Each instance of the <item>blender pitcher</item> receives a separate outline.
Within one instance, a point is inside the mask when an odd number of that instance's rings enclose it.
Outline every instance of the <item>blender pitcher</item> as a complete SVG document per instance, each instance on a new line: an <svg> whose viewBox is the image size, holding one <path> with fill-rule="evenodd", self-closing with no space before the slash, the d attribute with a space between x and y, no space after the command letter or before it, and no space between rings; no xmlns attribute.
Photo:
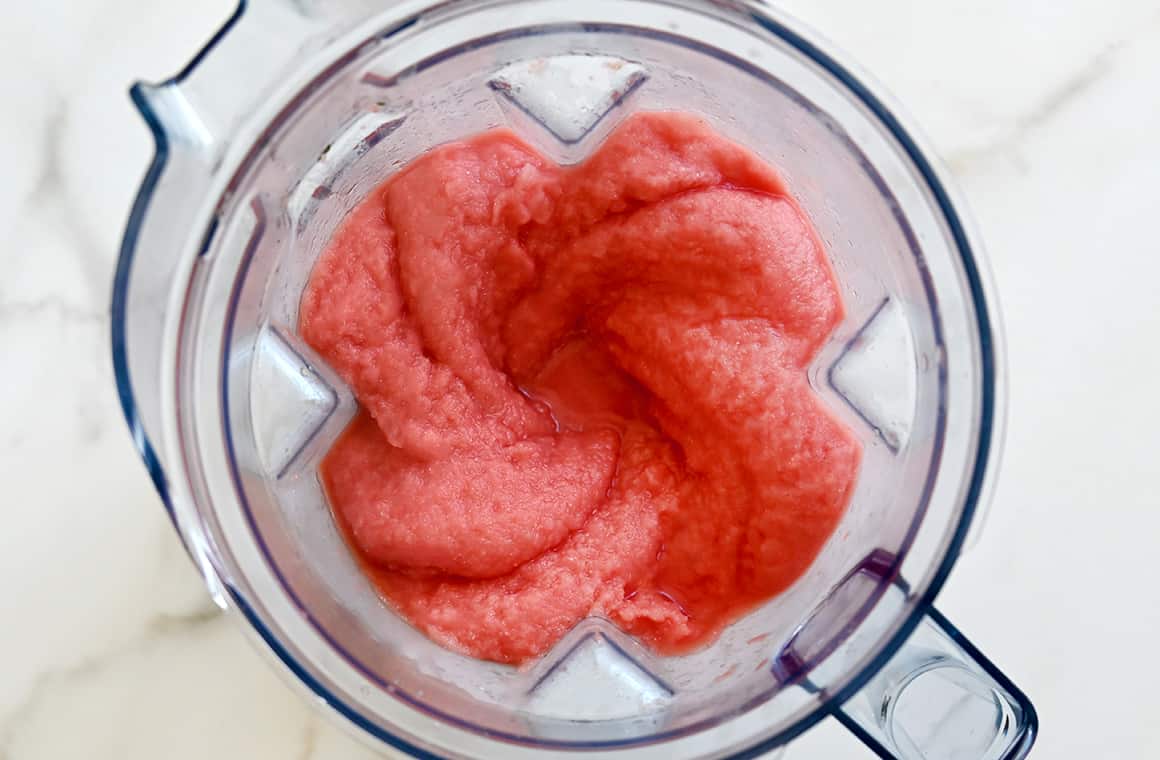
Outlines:
<svg viewBox="0 0 1160 760"><path fill-rule="evenodd" d="M295 683L373 742L421 757L526 758L593 754L621 758L752 757L783 745L826 716L834 716L884 758L1021 759L1034 742L1038 720L1028 699L931 606L990 493L1000 449L1003 401L1000 334L979 246L942 174L880 93L798 23L754 0L248 0L182 73L163 84L134 86L131 95L154 134L157 149L130 217L116 274L112 308L113 353L121 402L145 464L218 605L236 614ZM332 517L317 475L318 462L356 411L352 393L295 333L299 298L313 264L344 214L399 167L435 145L506 125L560 164L581 160L627 113L658 108L693 112L773 164L819 233L844 294L848 315L808 371L812 387L861 439L865 453L857 487L841 524L806 574L784 593L734 623L710 646L680 657L657 657L603 619L587 618L539 660L522 669L476 660L438 647L392 612L365 580Z"/></svg>

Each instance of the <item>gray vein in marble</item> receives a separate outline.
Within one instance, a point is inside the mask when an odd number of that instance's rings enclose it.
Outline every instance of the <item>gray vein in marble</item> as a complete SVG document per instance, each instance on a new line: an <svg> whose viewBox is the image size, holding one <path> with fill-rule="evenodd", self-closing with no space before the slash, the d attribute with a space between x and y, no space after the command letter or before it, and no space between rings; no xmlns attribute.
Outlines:
<svg viewBox="0 0 1160 760"><path fill-rule="evenodd" d="M1065 109L1068 105L1081 98L1113 70L1116 56L1125 44L1121 42L1106 48L1090 60L1087 64L1057 87L1048 93L1028 112L1017 121L1014 128L1015 135L1020 139L1026 134L1047 124Z"/></svg>
<svg viewBox="0 0 1160 760"><path fill-rule="evenodd" d="M109 318L104 306L109 286L108 258L93 241L93 237L80 221L80 215L67 189L61 162L62 145L69 117L68 99L60 95L52 105L45 120L41 145L41 163L36 180L23 201L24 210L41 212L43 224L53 225L62 230L78 266L85 274L85 281L90 288L86 304L78 304L53 294L24 300L0 297L0 320L37 319L52 315L68 323L100 324Z"/></svg>
<svg viewBox="0 0 1160 760"><path fill-rule="evenodd" d="M60 226L74 251L78 266L84 271L93 290L94 303L104 300L109 284L108 259L101 247L94 242L94 237L81 221L82 217L68 189L62 168L63 141L70 116L68 99L61 94L54 102L45 121L40 172L25 201L26 208L39 208L47 211L50 222Z"/></svg>
<svg viewBox="0 0 1160 760"><path fill-rule="evenodd" d="M298 756L298 760L312 760L314 754L317 747L317 743L319 732L318 720L313 714L306 720L306 724L302 744L302 749Z"/></svg>
<svg viewBox="0 0 1160 760"><path fill-rule="evenodd" d="M55 316L66 322L75 323L100 324L108 320L108 312L80 307L56 296L46 296L32 301L0 301L0 321L13 321L21 319L35 319L50 315Z"/></svg>
<svg viewBox="0 0 1160 760"><path fill-rule="evenodd" d="M71 667L41 672L29 687L23 700L0 721L0 760L8 760L11 756L11 745L23 719L33 714L40 703L56 689L82 679L97 676L114 666L122 659L154 645L169 637L199 634L224 618L219 609L215 607L198 609L186 615L160 614L148 620L142 628L141 634L106 651L86 657Z"/></svg>
<svg viewBox="0 0 1160 760"><path fill-rule="evenodd" d="M1113 42L1104 48L1058 86L1045 93L1033 106L1017 117L1007 129L985 144L947 155L946 163L957 174L967 174L975 165L992 156L1013 154L1017 165L1024 166L1017 153L1026 139L1050 124L1071 105L1081 100L1115 71L1119 54L1127 47L1149 37L1160 28L1160 14L1156 14L1148 22L1137 27L1134 33Z"/></svg>
<svg viewBox="0 0 1160 760"><path fill-rule="evenodd" d="M947 158L947 163L956 174L966 173L976 164L988 157L1001 154L1005 155L1017 152L1022 143L1032 134L1047 125L1071 104L1081 99L1113 71L1115 56L1123 46L1119 43L1105 49L1057 87L1048 92L1029 109L1017 117L1009 127L991 140L983 144L950 154Z"/></svg>
<svg viewBox="0 0 1160 760"><path fill-rule="evenodd" d="M220 619L224 619L220 608L209 604L185 614L164 613L156 615L145 624L141 644L151 644L160 639L171 636L185 634L196 631Z"/></svg>

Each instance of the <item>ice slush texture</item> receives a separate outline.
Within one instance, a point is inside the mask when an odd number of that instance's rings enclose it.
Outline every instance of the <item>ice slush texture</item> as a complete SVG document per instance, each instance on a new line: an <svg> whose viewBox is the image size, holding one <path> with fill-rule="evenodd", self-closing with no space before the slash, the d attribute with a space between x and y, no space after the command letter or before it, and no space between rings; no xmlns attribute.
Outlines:
<svg viewBox="0 0 1160 760"><path fill-rule="evenodd" d="M584 163L566 168L551 163L506 129L431 150L390 179L350 213L318 261L301 301L300 333L354 390L361 412L325 458L320 470L332 507L375 585L394 608L438 643L475 657L516 664L541 654L586 615L603 615L662 654L681 653L709 641L740 615L784 590L805 572L839 522L856 482L862 449L852 432L832 415L809 387L805 368L844 315L839 290L819 240L772 167L688 114L656 112L631 115Z"/></svg>

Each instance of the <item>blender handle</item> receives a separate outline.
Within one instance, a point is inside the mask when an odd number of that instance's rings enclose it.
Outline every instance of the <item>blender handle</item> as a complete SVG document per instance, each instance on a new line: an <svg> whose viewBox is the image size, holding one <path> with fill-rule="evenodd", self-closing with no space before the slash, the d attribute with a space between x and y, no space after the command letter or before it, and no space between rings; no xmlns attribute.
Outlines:
<svg viewBox="0 0 1160 760"><path fill-rule="evenodd" d="M1030 700L935 608L931 607L904 645L857 694L832 711L834 716L879 756L888 760L930 760L960 758L984 760L1016 760L1028 756L1038 731L1038 716Z"/></svg>
<svg viewBox="0 0 1160 760"><path fill-rule="evenodd" d="M157 489L175 520L177 506L171 502L165 452L161 381L169 290L179 279L190 230L208 216L201 207L223 164L223 157L233 142L258 143L263 138L242 129L262 105L270 100L308 51L332 42L374 8L382 10L398 0L335 3L322 0L239 0L235 12L180 72L158 83L137 82L130 91L131 98L153 135L156 149L127 222L114 278L110 317L113 364L121 405L136 446ZM207 233L194 242L203 254L216 222L206 221Z"/></svg>
<svg viewBox="0 0 1160 760"><path fill-rule="evenodd" d="M147 99L158 101L155 110L171 140L195 148L207 166L215 166L232 141L241 139L244 127L264 104L278 99L288 76L310 53L337 40L369 16L372 9L380 11L397 4L400 0L377 0L373 2L325 2L321 0L239 0L235 11L210 40L178 74L157 85L139 85ZM256 134L244 136L247 143L263 136ZM382 22L393 30L389 21Z"/></svg>
<svg viewBox="0 0 1160 760"><path fill-rule="evenodd" d="M288 0L239 0L235 11L209 41L178 74L157 85L137 85L151 103L171 141L188 146L199 153L204 166L213 167L238 134L241 126L259 106L271 97L303 51L319 33L320 24L307 17Z"/></svg>
<svg viewBox="0 0 1160 760"><path fill-rule="evenodd" d="M180 267L189 234L237 126L277 82L278 72L292 62L292 53L309 39L288 0L240 0L235 12L179 73L156 84L137 82L130 90L131 99L154 137L155 155L143 179L127 223L114 276L110 316L113 365L122 409L135 443L154 484L174 519L178 518L170 494L163 434L163 355L170 289L181 277ZM297 23L298 31L286 33Z"/></svg>

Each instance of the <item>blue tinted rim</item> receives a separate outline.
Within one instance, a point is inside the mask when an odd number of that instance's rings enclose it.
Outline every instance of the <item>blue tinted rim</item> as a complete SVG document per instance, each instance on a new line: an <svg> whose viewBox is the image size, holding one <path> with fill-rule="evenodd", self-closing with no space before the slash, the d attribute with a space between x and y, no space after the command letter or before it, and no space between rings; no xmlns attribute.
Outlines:
<svg viewBox="0 0 1160 760"><path fill-rule="evenodd" d="M221 391L224 439L237 496L254 539L266 563L287 596L331 649L365 678L426 715L487 738L540 749L589 750L652 746L692 735L722 721L740 716L768 700L773 693L787 684L775 684L732 709L728 714L707 718L670 730L628 740L582 740L534 739L498 729L487 728L440 709L403 690L371 668L342 644L311 612L277 562L261 530L245 490L229 422L230 403L227 347L231 345L236 311L256 247L252 238L242 257L224 324ZM812 113L822 113L814 103L764 71L720 49L660 31L613 23L588 23L585 31L607 34L630 34L684 47L721 60L776 89ZM882 582L855 617L830 641L827 651L832 653L880 599L913 542L929 503L941 457L941 446L933 451L915 515ZM481 49L511 39L572 32L573 24L532 25L478 37L440 51L408 67L409 72L421 72L469 50ZM243 160L227 187L234 193L255 156L269 142L280 127L284 115L292 113L296 102L340 65L332 64L275 117L255 144L255 149ZM842 131L833 132L864 165L869 177L884 195L891 195L885 181L854 142ZM932 328L937 343L942 344L942 328L934 288L928 271L920 265L919 272L931 308ZM921 261L921 250L907 220L896 209L895 216L913 255ZM254 234L260 237L265 217L264 205L256 198L250 202L259 221ZM940 406L937 417L935 439L943 440L946 426L945 409ZM379 35L385 38L411 25L408 20ZM945 367L939 367L939 385L945 385ZM340 63L351 57L349 53L338 59Z"/></svg>
<svg viewBox="0 0 1160 760"><path fill-rule="evenodd" d="M155 151L133 203L123 236L115 271L110 308L110 335L114 374L121 408L135 445L171 519L176 522L167 479L153 444L146 435L138 411L129 368L126 332L129 282L141 228L155 191L169 158L169 140L163 126L147 101L144 84L138 83L132 86L129 93L132 101L144 120L154 139ZM232 15L177 75L163 82L160 86L177 85L186 79L205 57L243 16L248 0L241 0Z"/></svg>
<svg viewBox="0 0 1160 760"><path fill-rule="evenodd" d="M939 629L964 651L968 658L999 686L1018 706L1022 713L1022 730L1016 739L999 760L1015 760L1026 757L1037 739L1039 730L1039 717L1034 705L1020 689L952 623L936 608L930 606L927 616L933 625ZM837 704L831 704L830 714L861 741L876 755L883 760L895 760L895 755ZM903 587L904 594L909 592Z"/></svg>
<svg viewBox="0 0 1160 760"><path fill-rule="evenodd" d="M749 15L755 22L811 59L855 95L887 129L911 161L932 194L958 250L971 297L979 336L981 381L980 422L977 452L959 522L948 544L946 555L908 618L872 661L844 687L832 695L829 704L836 708L861 691L871 677L893 657L914 631L918 624L934 609L932 605L959 557L980 501L995 432L996 380L996 345L984 284L964 222L958 213L949 192L931 163L896 115L864 84L849 71L816 45L782 23L755 12ZM750 758L792 740L833 711L817 710L782 733L735 757Z"/></svg>
<svg viewBox="0 0 1160 760"><path fill-rule="evenodd" d="M959 521L948 544L945 556L907 618L874 659L829 698L829 706L816 709L786 729L730 756L734 758L753 758L785 744L809 729L862 689L868 680L897 652L923 618L934 611L932 605L959 556L979 504L994 437L996 396L996 348L986 293L966 227L936 170L893 112L857 78L822 49L781 22L754 11L747 13L751 20L813 62L839 82L875 116L901 148L927 186L959 252L973 306L980 345L981 398L977 451ZM165 506L173 518L173 507L166 478L155 450L141 424L129 373L125 329L128 283L140 231L154 193L168 161L170 151L167 137L140 84L130 90L131 97L155 139L155 155L144 177L127 222L115 275L111 308L111 334L115 377L122 409L136 445ZM332 693L296 660L235 588L226 587L233 602L269 648L294 676L338 713L383 742L417 757L437 757L378 727ZM161 85L180 84L243 16L248 0L241 0L232 16L180 73ZM593 744L589 748L610 748L607 744ZM571 744L572 749L583 749L585 745Z"/></svg>

